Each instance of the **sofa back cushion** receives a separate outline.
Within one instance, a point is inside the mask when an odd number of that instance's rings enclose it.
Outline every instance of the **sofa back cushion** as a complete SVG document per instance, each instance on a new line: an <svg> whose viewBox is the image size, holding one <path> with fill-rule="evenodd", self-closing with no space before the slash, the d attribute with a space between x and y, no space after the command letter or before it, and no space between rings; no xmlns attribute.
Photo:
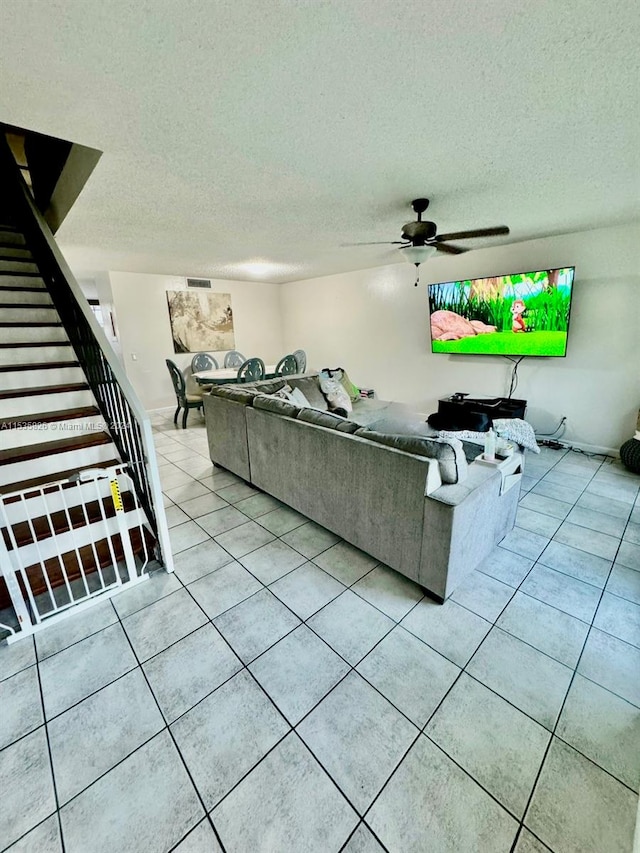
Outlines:
<svg viewBox="0 0 640 853"><path fill-rule="evenodd" d="M245 387L249 390L253 390L255 392L268 395L273 394L282 389L287 384L283 378L275 378L268 380L263 380L253 383L247 383Z"/></svg>
<svg viewBox="0 0 640 853"><path fill-rule="evenodd" d="M297 420L315 424L328 428L349 433L354 433L361 428L359 424L329 412L310 408L302 408L297 415Z"/></svg>
<svg viewBox="0 0 640 853"><path fill-rule="evenodd" d="M440 475L443 482L449 484L461 482L467 477L467 464L461 441L454 439L444 439L424 437L416 435L402 435L378 432L367 428L361 428L355 433L360 437L416 455L435 459L439 462Z"/></svg>
<svg viewBox="0 0 640 853"><path fill-rule="evenodd" d="M257 394L253 400L253 407L257 409L263 409L284 416L295 418L301 410L299 407L285 400L278 398L261 394Z"/></svg>
<svg viewBox="0 0 640 853"><path fill-rule="evenodd" d="M233 385L214 385L209 392L211 396L216 396L231 400L242 404L251 406L257 393L255 390L248 387Z"/></svg>

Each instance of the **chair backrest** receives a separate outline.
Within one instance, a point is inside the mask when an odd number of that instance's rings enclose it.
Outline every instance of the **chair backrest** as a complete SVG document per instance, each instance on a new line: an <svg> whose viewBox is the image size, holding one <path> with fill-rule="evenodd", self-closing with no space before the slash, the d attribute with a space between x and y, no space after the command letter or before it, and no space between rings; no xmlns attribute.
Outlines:
<svg viewBox="0 0 640 853"><path fill-rule="evenodd" d="M186 395L186 390L185 381L181 370L174 362L169 359L166 359L166 364L170 374L174 388L175 394L179 401L185 399Z"/></svg>
<svg viewBox="0 0 640 853"><path fill-rule="evenodd" d="M276 366L275 371L276 375L279 376L289 375L298 373L298 364L297 360L293 354L288 354L281 358Z"/></svg>
<svg viewBox="0 0 640 853"><path fill-rule="evenodd" d="M237 377L237 381L240 383L260 381L265 378L265 366L263 361L259 358L252 358L245 361L238 370Z"/></svg>
<svg viewBox="0 0 640 853"><path fill-rule="evenodd" d="M230 350L232 351L227 352L224 359L224 368L231 368L238 367L242 366L246 359L244 355L239 352L235 350Z"/></svg>
<svg viewBox="0 0 640 853"><path fill-rule="evenodd" d="M219 365L215 358L204 352L199 352L193 358L191 364L191 369L193 373L207 370L218 369Z"/></svg>
<svg viewBox="0 0 640 853"><path fill-rule="evenodd" d="M304 373L306 369L307 360L306 351L299 349L293 352L293 355L296 360L297 364L297 372Z"/></svg>

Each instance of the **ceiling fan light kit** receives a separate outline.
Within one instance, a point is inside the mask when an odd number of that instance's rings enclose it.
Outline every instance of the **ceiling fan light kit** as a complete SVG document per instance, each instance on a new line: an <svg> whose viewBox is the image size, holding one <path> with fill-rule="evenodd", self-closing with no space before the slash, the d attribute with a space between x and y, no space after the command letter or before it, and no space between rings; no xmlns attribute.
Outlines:
<svg viewBox="0 0 640 853"><path fill-rule="evenodd" d="M435 246L427 245L417 246L412 245L400 248L399 250L407 262L419 265L435 254L437 250Z"/></svg>

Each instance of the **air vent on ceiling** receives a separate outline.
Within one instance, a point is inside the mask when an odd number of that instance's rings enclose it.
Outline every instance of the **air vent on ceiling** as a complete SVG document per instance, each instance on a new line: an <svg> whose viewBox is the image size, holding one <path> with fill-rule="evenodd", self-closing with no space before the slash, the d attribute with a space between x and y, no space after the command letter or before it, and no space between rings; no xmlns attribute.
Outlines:
<svg viewBox="0 0 640 853"><path fill-rule="evenodd" d="M188 288L211 289L211 281L207 279L186 278Z"/></svg>

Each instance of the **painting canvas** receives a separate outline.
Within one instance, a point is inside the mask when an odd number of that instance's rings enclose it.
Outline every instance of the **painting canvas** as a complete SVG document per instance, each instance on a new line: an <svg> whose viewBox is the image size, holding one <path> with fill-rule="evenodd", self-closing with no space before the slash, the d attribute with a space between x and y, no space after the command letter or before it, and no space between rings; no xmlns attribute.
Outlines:
<svg viewBox="0 0 640 853"><path fill-rule="evenodd" d="M230 293L206 293L181 290L167 292L171 329L175 353L208 352L226 351L235 348L233 317Z"/></svg>

